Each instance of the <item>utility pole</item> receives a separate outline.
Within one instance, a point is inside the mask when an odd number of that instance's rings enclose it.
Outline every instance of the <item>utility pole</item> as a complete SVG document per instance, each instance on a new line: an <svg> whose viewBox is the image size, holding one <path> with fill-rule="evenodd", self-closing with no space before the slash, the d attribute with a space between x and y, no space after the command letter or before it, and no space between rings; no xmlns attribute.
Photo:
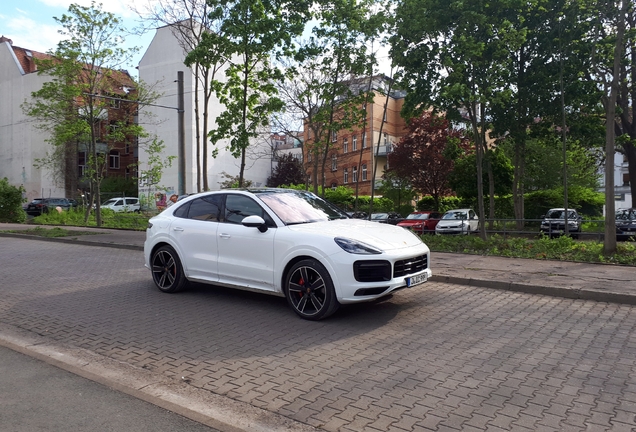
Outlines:
<svg viewBox="0 0 636 432"><path fill-rule="evenodd" d="M185 187L185 172L186 168L185 157L185 139L184 110L184 71L178 71L178 77L177 81L178 87L178 106L177 110L178 114L178 195L185 195L186 192Z"/></svg>

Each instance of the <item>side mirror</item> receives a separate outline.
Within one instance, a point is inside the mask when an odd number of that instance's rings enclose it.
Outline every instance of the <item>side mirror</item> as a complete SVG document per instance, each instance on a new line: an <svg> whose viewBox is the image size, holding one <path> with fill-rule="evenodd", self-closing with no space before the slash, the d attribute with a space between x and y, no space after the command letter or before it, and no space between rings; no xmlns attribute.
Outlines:
<svg viewBox="0 0 636 432"><path fill-rule="evenodd" d="M256 228L261 232L266 232L268 229L263 218L259 217L261 216L251 215L253 216L248 216L243 219L241 223L245 226L247 227Z"/></svg>

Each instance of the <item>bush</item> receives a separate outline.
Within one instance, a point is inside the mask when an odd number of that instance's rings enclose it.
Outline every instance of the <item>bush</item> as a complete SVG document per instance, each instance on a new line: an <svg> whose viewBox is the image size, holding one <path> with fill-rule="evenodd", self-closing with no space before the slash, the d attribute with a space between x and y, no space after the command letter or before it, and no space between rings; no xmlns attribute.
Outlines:
<svg viewBox="0 0 636 432"><path fill-rule="evenodd" d="M0 179L0 222L13 223L23 223L26 219L26 214L21 206L25 201L22 195L25 189L22 186L18 187L10 185L7 178Z"/></svg>

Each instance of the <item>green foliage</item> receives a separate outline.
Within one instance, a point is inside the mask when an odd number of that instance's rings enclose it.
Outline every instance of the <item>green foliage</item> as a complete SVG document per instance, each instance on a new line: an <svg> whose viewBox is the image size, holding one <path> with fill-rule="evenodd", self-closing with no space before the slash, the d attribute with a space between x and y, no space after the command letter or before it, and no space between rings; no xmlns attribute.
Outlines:
<svg viewBox="0 0 636 432"><path fill-rule="evenodd" d="M98 226L94 212L90 213L89 218L85 221L85 215L81 209L59 212L50 212L33 218L33 223L43 225L72 226L79 226L94 227ZM141 230L145 230L150 216L143 213L118 213L108 209L102 209L102 223L100 226L104 228L111 228Z"/></svg>
<svg viewBox="0 0 636 432"><path fill-rule="evenodd" d="M455 236L431 235L422 237L423 240L433 252L439 252L462 253L520 258L586 262L596 262L636 266L636 246L631 242L623 242L619 243L615 254L606 257L603 253L603 243L594 241L576 241L568 237L560 237L553 239L543 236L537 239L503 237L499 235L491 235L488 240L483 240L478 236Z"/></svg>
<svg viewBox="0 0 636 432"><path fill-rule="evenodd" d="M459 196L466 198L476 198L477 194L476 177L477 179L476 158L474 153L455 160L455 166L449 177L449 182L450 186L455 192ZM500 195L510 193L512 185L513 172L514 170L510 158L498 147L494 150L488 151L488 157L491 162L495 186L495 194ZM489 186L488 175L484 169L483 178L484 190L488 190Z"/></svg>
<svg viewBox="0 0 636 432"><path fill-rule="evenodd" d="M101 191L104 196L121 196L134 197L138 196L138 190L137 181L133 178L126 179L125 177L107 177L102 182L101 187Z"/></svg>
<svg viewBox="0 0 636 432"><path fill-rule="evenodd" d="M22 205L25 201L23 197L24 188L21 186L17 187L10 184L6 177L0 180L0 222L11 223L20 223L26 221L26 215L22 208Z"/></svg>
<svg viewBox="0 0 636 432"><path fill-rule="evenodd" d="M551 208L559 208L564 206L564 193L563 188L532 192L525 195L525 214L527 219L538 219L543 215ZM568 189L568 199L569 207L577 209L583 215L590 217L598 217L602 214L602 210L604 202L604 195L588 188L574 187Z"/></svg>
<svg viewBox="0 0 636 432"><path fill-rule="evenodd" d="M252 180L243 179L241 187L240 175L233 176L228 173L223 171L221 175L225 180L219 183L222 189L235 188L247 188L252 186L253 184Z"/></svg>
<svg viewBox="0 0 636 432"><path fill-rule="evenodd" d="M459 197L452 196L448 197L442 197L440 200L439 208L435 208L435 199L431 196L428 195L421 198L417 203L416 208L421 211L428 210L435 210L440 212L444 212L453 209L461 208L465 208L470 206L467 201Z"/></svg>

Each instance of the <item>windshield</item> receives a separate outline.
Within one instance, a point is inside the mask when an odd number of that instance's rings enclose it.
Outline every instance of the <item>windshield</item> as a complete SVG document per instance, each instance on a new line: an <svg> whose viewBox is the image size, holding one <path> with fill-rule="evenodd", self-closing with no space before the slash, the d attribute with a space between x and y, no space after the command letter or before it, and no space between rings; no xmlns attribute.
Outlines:
<svg viewBox="0 0 636 432"><path fill-rule="evenodd" d="M563 210L551 210L546 216L546 218L553 219L564 219L565 217L565 211ZM572 211L568 211L568 219L575 219L576 217L576 213Z"/></svg>
<svg viewBox="0 0 636 432"><path fill-rule="evenodd" d="M104 206L111 205L115 204L118 200L119 199L110 199L106 201L101 205Z"/></svg>
<svg viewBox="0 0 636 432"><path fill-rule="evenodd" d="M429 218L429 214L409 214L406 219L411 220L425 220Z"/></svg>
<svg viewBox="0 0 636 432"><path fill-rule="evenodd" d="M386 219L388 218L388 214L386 213L375 213L371 215L371 219L375 220L382 219Z"/></svg>
<svg viewBox="0 0 636 432"><path fill-rule="evenodd" d="M467 219L467 214L466 212L454 211L453 211L445 213L442 217L442 219L449 220L454 220Z"/></svg>
<svg viewBox="0 0 636 432"><path fill-rule="evenodd" d="M273 191L257 193L257 195L286 225L306 223L339 219L348 219L348 215L332 204L309 192L293 191Z"/></svg>
<svg viewBox="0 0 636 432"><path fill-rule="evenodd" d="M616 213L616 220L636 220L636 210L632 209L633 210L623 210Z"/></svg>

